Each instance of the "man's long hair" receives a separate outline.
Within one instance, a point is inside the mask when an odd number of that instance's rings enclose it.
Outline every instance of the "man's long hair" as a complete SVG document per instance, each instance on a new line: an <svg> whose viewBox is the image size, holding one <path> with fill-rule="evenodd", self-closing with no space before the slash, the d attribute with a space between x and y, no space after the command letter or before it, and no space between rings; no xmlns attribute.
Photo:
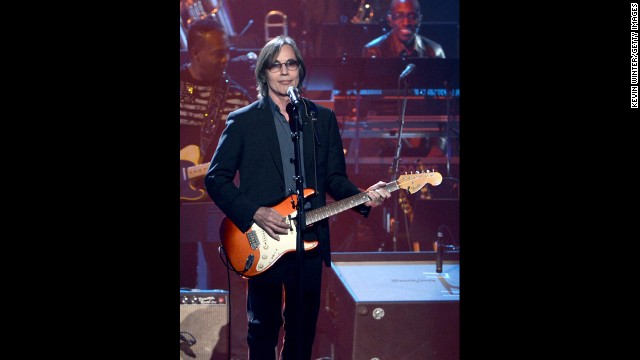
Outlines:
<svg viewBox="0 0 640 360"><path fill-rule="evenodd" d="M257 85L258 97L265 98L268 93L268 85L267 66L273 63L284 45L289 45L292 47L299 65L299 75L298 90L300 90L306 73L306 69L300 52L293 38L283 35L279 35L265 44L258 56L255 71Z"/></svg>

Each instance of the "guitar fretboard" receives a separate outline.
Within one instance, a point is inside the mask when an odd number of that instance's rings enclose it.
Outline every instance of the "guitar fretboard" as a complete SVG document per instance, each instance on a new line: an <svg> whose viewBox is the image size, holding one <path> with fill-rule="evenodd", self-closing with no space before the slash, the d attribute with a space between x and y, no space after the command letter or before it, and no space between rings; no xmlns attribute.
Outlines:
<svg viewBox="0 0 640 360"><path fill-rule="evenodd" d="M315 210L309 211L306 215L306 224L309 225L344 211L365 203L371 200L366 192L364 192L332 203ZM395 180L386 184L385 187L387 191L392 192L400 189Z"/></svg>

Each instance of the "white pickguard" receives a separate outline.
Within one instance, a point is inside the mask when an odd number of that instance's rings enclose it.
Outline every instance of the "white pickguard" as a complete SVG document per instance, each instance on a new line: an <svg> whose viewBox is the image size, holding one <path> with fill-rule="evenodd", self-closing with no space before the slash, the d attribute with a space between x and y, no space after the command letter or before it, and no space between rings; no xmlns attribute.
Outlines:
<svg viewBox="0 0 640 360"><path fill-rule="evenodd" d="M270 266L274 262L278 260L284 253L296 250L296 234L297 234L295 226L291 224L298 213L295 211L288 216L287 222L291 227L286 235L279 234L280 240L277 240L268 235L261 227L254 223L251 228L255 232L260 243L259 249L260 255L256 267L256 271L262 271ZM305 251L315 248L317 246L318 242L306 242L305 240L304 245Z"/></svg>

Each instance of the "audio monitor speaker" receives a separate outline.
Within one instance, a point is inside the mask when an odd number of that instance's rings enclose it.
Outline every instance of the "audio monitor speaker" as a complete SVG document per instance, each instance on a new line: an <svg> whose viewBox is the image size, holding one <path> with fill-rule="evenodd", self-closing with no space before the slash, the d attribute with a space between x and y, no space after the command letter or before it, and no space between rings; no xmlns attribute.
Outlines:
<svg viewBox="0 0 640 360"><path fill-rule="evenodd" d="M180 329L181 341L180 360L190 359L227 360L229 352L229 342L228 327L229 323L228 300L228 291L220 290L180 290Z"/></svg>
<svg viewBox="0 0 640 360"><path fill-rule="evenodd" d="M443 273L436 273L434 252L395 252L390 253L332 253L332 265L326 299L330 315L333 319L333 343L335 350L336 360L369 359L384 360L455 360L459 359L459 253L446 253L443 263Z"/></svg>

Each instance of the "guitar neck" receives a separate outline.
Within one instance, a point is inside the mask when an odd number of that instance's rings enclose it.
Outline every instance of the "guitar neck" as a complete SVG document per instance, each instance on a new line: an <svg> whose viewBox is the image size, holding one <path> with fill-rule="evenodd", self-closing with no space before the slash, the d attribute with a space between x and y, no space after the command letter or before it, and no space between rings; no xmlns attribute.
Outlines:
<svg viewBox="0 0 640 360"><path fill-rule="evenodd" d="M365 203L371 200L366 192L364 192L332 203L317 209L309 211L306 215L306 225L309 225L344 211ZM392 192L398 190L399 188L397 181L393 181L386 184L385 187L387 191Z"/></svg>
<svg viewBox="0 0 640 360"><path fill-rule="evenodd" d="M198 165L191 166L187 168L187 175L188 179L191 179L201 177L205 175L209 167L210 163L209 161L209 163L205 163Z"/></svg>

